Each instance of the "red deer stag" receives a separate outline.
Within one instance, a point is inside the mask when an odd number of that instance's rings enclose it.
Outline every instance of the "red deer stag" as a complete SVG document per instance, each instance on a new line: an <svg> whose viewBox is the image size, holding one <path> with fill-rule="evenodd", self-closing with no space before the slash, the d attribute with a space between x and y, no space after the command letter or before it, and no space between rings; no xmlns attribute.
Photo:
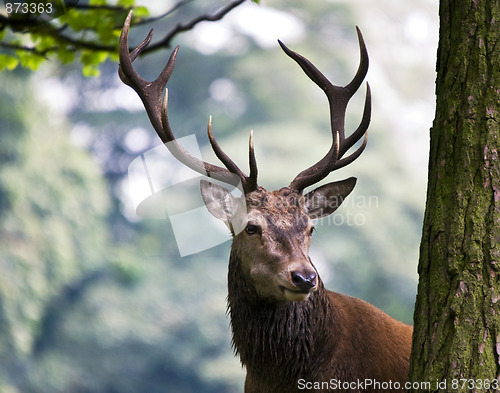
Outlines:
<svg viewBox="0 0 500 393"><path fill-rule="evenodd" d="M246 213L242 231L235 230L239 201L226 188L207 181L201 181L201 193L208 210L216 217L226 222L233 235L228 272L228 312L230 316L234 348L247 372L245 386L245 393L275 393L339 391L358 392L402 391L407 378L411 343L412 327L395 320L373 306L361 300L326 290L308 254L314 225L312 220L332 214L355 186L356 178L351 178L326 184L303 195L304 189L322 180L331 172L349 164L361 154L366 144L366 134L371 114L371 98L368 84L363 116L359 128L346 138L344 127L346 107L350 99L360 86L368 70L368 56L361 32L357 30L360 48L360 64L354 79L345 87L335 86L309 61L279 42L282 48L326 94L329 102L333 143L327 154L314 165L298 174L288 187L271 192L257 185L257 168L251 136L249 150L250 174L246 176L222 150L213 137L209 121L208 136L215 153L226 169L198 160L178 145L172 132L167 115L167 95L162 99L166 84L173 70L178 48L174 50L159 77L152 82L141 79L131 63L150 42L153 32L129 55L128 36L131 14L125 23L120 40L120 79L137 92L158 135L176 158L195 171L233 185L235 176L243 187ZM364 135L364 140L360 147L348 156L344 156Z"/></svg>

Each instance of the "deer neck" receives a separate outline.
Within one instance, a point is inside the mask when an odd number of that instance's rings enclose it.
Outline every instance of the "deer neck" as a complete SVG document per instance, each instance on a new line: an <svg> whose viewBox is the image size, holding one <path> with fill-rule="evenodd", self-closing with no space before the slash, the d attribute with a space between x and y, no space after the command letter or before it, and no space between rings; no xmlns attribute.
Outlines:
<svg viewBox="0 0 500 393"><path fill-rule="evenodd" d="M274 380L278 383L297 384L297 375L305 378L316 374L310 359L324 352L330 351L335 345L335 338L324 334L335 322L333 307L320 280L319 289L306 300L299 302L286 301L278 302L265 300L260 298L249 281L239 269L241 262L238 256L232 251L229 265L228 286L228 313L230 317L233 336L233 347L248 371L267 380Z"/></svg>

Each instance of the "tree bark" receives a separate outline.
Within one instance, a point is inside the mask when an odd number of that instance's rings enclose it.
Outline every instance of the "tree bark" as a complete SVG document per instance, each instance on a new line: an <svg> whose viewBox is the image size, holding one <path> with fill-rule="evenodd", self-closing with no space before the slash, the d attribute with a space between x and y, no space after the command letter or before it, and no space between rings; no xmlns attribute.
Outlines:
<svg viewBox="0 0 500 393"><path fill-rule="evenodd" d="M455 392L476 391L480 392L500 390L500 214L499 108L500 74L499 35L500 9L499 0L440 0L440 35L437 62L436 94L437 98L436 116L431 131L428 191L420 252L418 292L414 317L415 326L409 381L414 382L428 382L426 386L415 386L410 392L432 391Z"/></svg>

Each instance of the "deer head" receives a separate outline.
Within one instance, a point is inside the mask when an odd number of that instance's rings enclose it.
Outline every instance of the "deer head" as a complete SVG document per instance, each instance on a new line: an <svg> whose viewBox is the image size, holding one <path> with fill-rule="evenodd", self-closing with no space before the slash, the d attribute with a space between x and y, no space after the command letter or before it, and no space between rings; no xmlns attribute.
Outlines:
<svg viewBox="0 0 500 393"><path fill-rule="evenodd" d="M241 182L244 194L241 198L234 197L229 190L222 186L208 181L201 181L201 193L206 206L212 215L226 223L233 233L232 255L237 255L239 272L248 280L252 293L261 298L276 301L290 300L295 301L305 300L322 285L316 270L308 256L311 238L314 228L313 220L333 213L354 188L357 179L352 177L344 180L328 183L304 194L304 190L324 179L333 171L348 165L361 155L366 145L371 112L371 98L368 83L363 116L359 126L349 137L345 136L345 115L348 102L360 86L368 70L368 56L361 32L357 29L360 51L360 63L357 73L349 84L343 87L333 85L314 65L301 55L290 50L279 40L280 45L286 54L297 62L310 79L324 91L329 101L332 136L332 144L327 154L315 164L299 173L288 186L276 191L269 191L257 185L257 167L251 133L249 144L249 172L248 176L223 152L212 134L211 119L208 125L208 138L215 153L225 167L220 167L200 160L194 157L177 143L168 120L167 110L168 92L165 88L174 68L175 61L179 47L175 48L159 77L153 82L146 81L133 69L132 62L151 41L152 30L141 44L129 54L128 35L132 13L129 13L120 38L120 60L119 75L122 81L133 88L141 98L151 122L158 135L177 159L197 172L225 183L236 185ZM364 136L362 144L350 155L345 154Z"/></svg>

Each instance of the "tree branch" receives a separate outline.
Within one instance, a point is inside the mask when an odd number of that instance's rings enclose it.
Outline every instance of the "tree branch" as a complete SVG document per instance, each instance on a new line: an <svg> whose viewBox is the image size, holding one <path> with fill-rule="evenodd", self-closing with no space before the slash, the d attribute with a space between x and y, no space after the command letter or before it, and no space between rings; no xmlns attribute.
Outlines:
<svg viewBox="0 0 500 393"><path fill-rule="evenodd" d="M238 6L246 0L237 0L224 7L214 14L212 15L205 14L197 17L189 22L183 24L179 23L175 28L165 35L163 39L156 43L149 46L141 52L142 54L155 51L161 48L169 48L172 40L175 36L183 32L188 31L195 27L198 24L204 21L209 21L211 22L221 20L225 15Z"/></svg>
<svg viewBox="0 0 500 393"><path fill-rule="evenodd" d="M7 48L5 49L19 50L27 52L31 52L34 54L45 57L47 60L47 54L51 52L52 51L57 49L56 47L48 48L42 51L39 50L34 47L24 46L10 43L0 42L0 47Z"/></svg>
<svg viewBox="0 0 500 393"><path fill-rule="evenodd" d="M135 26L147 24L154 22L170 15L182 7L195 0L180 0L179 2L175 4L172 8L161 14L157 16L148 18L145 18L135 23Z"/></svg>
<svg viewBox="0 0 500 393"><path fill-rule="evenodd" d="M116 12L123 12L125 13L131 10L134 7L126 7L107 5L95 5L81 4L77 4L73 7L76 9L83 10L106 10Z"/></svg>
<svg viewBox="0 0 500 393"><path fill-rule="evenodd" d="M69 26L56 26L48 21L31 30L32 32L46 35L52 37L61 45L65 44L71 47L69 50L76 52L79 50L89 50L97 52L117 53L117 45L105 45L96 41L80 40L62 32ZM185 23L179 23L158 42L145 49L142 53L149 53L164 48L169 48L174 37L183 32L191 30L198 24L205 21L211 22L220 20L232 10L244 2L246 0L235 0L212 15L208 14L201 15ZM56 46L42 50L38 50L35 46L26 46L5 42L0 42L0 47L4 48L29 52L46 57L52 52L57 51ZM21 19L13 19L0 15L0 25L3 29L6 25L18 28L23 27L27 28L35 21L29 18ZM194 0L181 0L170 9L160 16L144 19L137 23L136 26L158 20L169 15ZM93 10L98 9L109 10L115 12L123 12L127 9L114 6L98 6L78 5L74 8Z"/></svg>

